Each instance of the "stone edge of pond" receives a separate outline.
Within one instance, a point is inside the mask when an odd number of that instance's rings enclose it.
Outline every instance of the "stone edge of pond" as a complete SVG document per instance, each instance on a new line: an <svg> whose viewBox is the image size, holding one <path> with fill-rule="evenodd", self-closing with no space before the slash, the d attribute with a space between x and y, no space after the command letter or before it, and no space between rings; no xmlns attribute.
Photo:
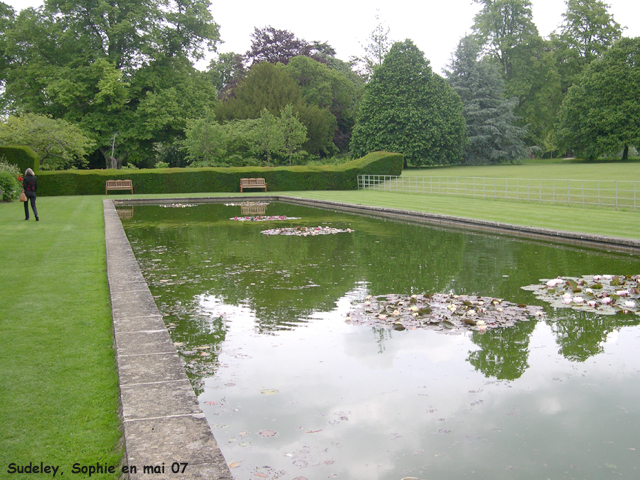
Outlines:
<svg viewBox="0 0 640 480"><path fill-rule="evenodd" d="M469 228L475 230L543 240L559 243L579 245L601 249L611 249L627 252L640 253L640 241L623 238L531 227L474 219L422 212L339 202L278 195L250 195L252 196L188 197L157 199L130 199L114 200L115 205L148 205L186 202L199 203L219 203L227 201L232 202L249 199L253 201L277 201L307 206L329 208L354 213L388 217L408 221L446 226L461 229Z"/></svg>
<svg viewBox="0 0 640 480"><path fill-rule="evenodd" d="M130 468L136 465L136 473L123 474L124 478L135 480L149 477L144 474L144 466L158 467L161 472L152 475L154 479L179 479L183 480L202 479L233 480L232 475L198 402L179 357L136 260L115 208L113 200L103 200L108 285L110 290L115 352L118 372L125 451L124 464ZM171 473L176 464L188 463L184 473Z"/></svg>

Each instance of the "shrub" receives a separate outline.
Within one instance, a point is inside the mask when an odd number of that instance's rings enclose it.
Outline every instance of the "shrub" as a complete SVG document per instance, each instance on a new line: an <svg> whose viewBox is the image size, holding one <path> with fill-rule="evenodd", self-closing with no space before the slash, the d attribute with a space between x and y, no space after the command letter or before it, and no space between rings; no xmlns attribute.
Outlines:
<svg viewBox="0 0 640 480"><path fill-rule="evenodd" d="M12 201L18 198L21 190L21 186L17 179L17 175L8 171L0 171L0 189L2 193L2 201Z"/></svg>

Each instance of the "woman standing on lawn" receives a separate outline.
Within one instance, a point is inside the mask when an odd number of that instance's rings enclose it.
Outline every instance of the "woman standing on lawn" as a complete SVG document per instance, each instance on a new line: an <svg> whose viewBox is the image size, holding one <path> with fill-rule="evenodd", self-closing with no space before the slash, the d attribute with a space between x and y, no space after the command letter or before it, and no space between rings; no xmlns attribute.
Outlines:
<svg viewBox="0 0 640 480"><path fill-rule="evenodd" d="M28 200L24 202L25 216L25 220L29 220L29 213L28 204L30 200L31 205L36 221L39 221L39 218L36 206L36 200L37 180L32 169L27 167L23 181L23 188Z"/></svg>

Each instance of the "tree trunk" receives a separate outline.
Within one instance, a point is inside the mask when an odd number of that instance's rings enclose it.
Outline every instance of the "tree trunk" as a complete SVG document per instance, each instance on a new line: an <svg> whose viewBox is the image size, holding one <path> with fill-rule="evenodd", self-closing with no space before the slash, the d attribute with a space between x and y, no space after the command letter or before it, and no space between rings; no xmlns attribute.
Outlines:
<svg viewBox="0 0 640 480"><path fill-rule="evenodd" d="M622 160L627 160L628 158L629 147L628 145L624 145L623 153L622 156Z"/></svg>

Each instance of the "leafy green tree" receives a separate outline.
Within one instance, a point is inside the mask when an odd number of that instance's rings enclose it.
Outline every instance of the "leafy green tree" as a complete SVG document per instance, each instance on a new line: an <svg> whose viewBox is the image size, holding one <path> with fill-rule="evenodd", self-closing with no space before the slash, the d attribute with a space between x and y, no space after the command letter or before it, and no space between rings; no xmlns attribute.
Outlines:
<svg viewBox="0 0 640 480"><path fill-rule="evenodd" d="M310 105L304 100L302 89L283 67L279 67L268 62L262 62L252 67L246 77L233 91L233 95L223 101L216 109L216 117L223 121L261 118L262 110L266 109L273 115L278 116L287 105L291 105L300 120L307 129L308 140L303 147L308 153L315 154L335 148L332 143L336 122L335 118L327 108L321 108L316 105Z"/></svg>
<svg viewBox="0 0 640 480"><path fill-rule="evenodd" d="M375 70L370 82L366 85L357 122L352 135L352 153L356 156L363 156L371 151L386 150L405 154L405 167L410 163L416 166L460 163L466 139L461 99L441 77L433 73L423 53L409 40L394 44L385 58L383 64Z"/></svg>
<svg viewBox="0 0 640 480"><path fill-rule="evenodd" d="M505 93L507 97L518 99L514 113L521 119L521 125L527 125L527 144L537 146L541 144L553 128L562 99L560 80L550 43L539 36L528 37L527 41L515 47L512 53L512 75L505 79Z"/></svg>
<svg viewBox="0 0 640 480"><path fill-rule="evenodd" d="M360 93L363 85L354 75L350 75L345 71L336 69L305 56L294 57L286 66L285 70L301 87L304 100L309 104L315 105L323 109L328 109L335 118L336 128L333 137L333 143L342 151L347 151L350 137L355 121Z"/></svg>
<svg viewBox="0 0 640 480"><path fill-rule="evenodd" d="M623 159L627 159L629 146L640 145L640 58L640 38L622 38L599 58L589 65L578 82L570 88L562 104L559 117L558 136L565 147L588 159L594 159L603 154L616 152L623 148Z"/></svg>
<svg viewBox="0 0 640 480"><path fill-rule="evenodd" d="M208 115L203 118L195 120L188 121L183 144L188 153L187 158L192 162L201 162L206 166L210 166L211 161L222 156L226 153L226 136L224 130L215 120L214 115Z"/></svg>
<svg viewBox="0 0 640 480"><path fill-rule="evenodd" d="M283 141L283 146L288 156L289 164L291 166L294 153L307 141L307 128L300 122L295 114L291 105L287 105L282 111L279 120L279 127L282 133Z"/></svg>
<svg viewBox="0 0 640 480"><path fill-rule="evenodd" d="M4 88L7 72L9 65L9 60L6 54L6 45L7 41L6 37L6 33L15 20L15 12L10 6L0 1L0 91ZM4 97L0 97L0 113L4 110L5 106L4 103Z"/></svg>
<svg viewBox="0 0 640 480"><path fill-rule="evenodd" d="M527 41L528 37L538 36L538 31L534 23L530 0L474 0L474 2L483 5L482 9L476 16L474 20L474 29L481 37L491 56L499 62L506 78L510 78L513 73L513 54L515 47Z"/></svg>
<svg viewBox="0 0 640 480"><path fill-rule="evenodd" d="M489 57L498 62L505 80L506 96L518 98L515 114L522 119L522 125L528 125L528 144L533 145L541 143L551 129L561 101L560 81L552 51L551 43L541 38L534 23L530 0L473 0L483 6L482 10L475 16L474 29L482 40Z"/></svg>
<svg viewBox="0 0 640 480"><path fill-rule="evenodd" d="M449 83L462 100L468 138L468 144L464 153L464 164L498 163L519 161L527 155L524 139L527 130L517 125L518 120L513 112L518 99L506 99L504 93L504 81L496 64L492 62L479 59L481 46L478 40L472 36L465 36L459 43L447 73Z"/></svg>
<svg viewBox="0 0 640 480"><path fill-rule="evenodd" d="M608 5L600 0L565 0L566 10L563 14L563 23L560 29L560 33L552 35L556 57L558 61L558 69L561 75L564 93L577 80L586 66L600 56L622 36L622 29L609 12Z"/></svg>
<svg viewBox="0 0 640 480"><path fill-rule="evenodd" d="M284 136L279 124L278 119L264 107L256 124L254 132L257 152L265 157L267 166L270 166L272 154L282 152L284 148Z"/></svg>
<svg viewBox="0 0 640 480"><path fill-rule="evenodd" d="M259 119L246 119L244 120L234 120L222 124L227 140L227 154L224 160L230 166L261 166L262 162L254 158L255 150L255 130Z"/></svg>
<svg viewBox="0 0 640 480"><path fill-rule="evenodd" d="M225 97L232 88L236 86L242 77L246 74L246 70L244 66L244 60L241 54L231 52L220 54L217 59L211 60L207 71L215 88L217 89L219 97Z"/></svg>
<svg viewBox="0 0 640 480"><path fill-rule="evenodd" d="M23 114L25 115L8 117L4 122L0 123L0 145L26 145L32 148L40 157L40 163L42 167L52 169L62 169L72 167L82 167L87 163L85 156L93 149L94 143L85 132L76 126L60 119L53 119L43 115L33 114Z"/></svg>
<svg viewBox="0 0 640 480"><path fill-rule="evenodd" d="M14 110L45 114L79 124L93 136L107 163L119 165L125 160L139 162L154 157L154 144L167 142L184 131L186 119L193 117L192 110L202 111L215 97L215 91L205 74L195 70L192 63L218 42L218 27L212 20L208 0L183 0L166 4L153 0L107 0L99 2L82 2L75 0L46 1L44 8L23 10L7 33L7 54L10 62L6 85L6 96Z"/></svg>

